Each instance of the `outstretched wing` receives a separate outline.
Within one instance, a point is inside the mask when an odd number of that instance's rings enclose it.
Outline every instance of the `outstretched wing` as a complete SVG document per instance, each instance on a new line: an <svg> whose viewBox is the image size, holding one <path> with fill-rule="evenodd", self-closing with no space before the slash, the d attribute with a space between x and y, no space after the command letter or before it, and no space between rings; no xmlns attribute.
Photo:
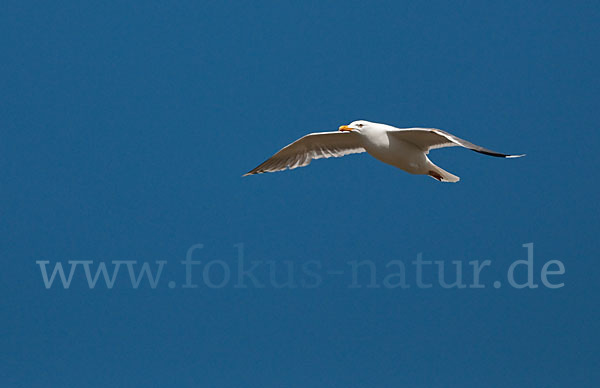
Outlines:
<svg viewBox="0 0 600 388"><path fill-rule="evenodd" d="M283 148L266 161L244 175L244 176L269 172L273 172L300 167L306 166L314 159L334 157L339 157L350 154L366 152L361 143L360 136L355 133L349 132L323 132L308 134Z"/></svg>
<svg viewBox="0 0 600 388"><path fill-rule="evenodd" d="M414 144L427 152L432 149L442 148L446 147L459 146L484 154L497 157L514 158L524 156L524 154L516 155L505 154L490 150L472 143L466 140L457 137L449 133L439 129L427 128L409 128L407 129L399 129L389 132L394 136L400 139Z"/></svg>

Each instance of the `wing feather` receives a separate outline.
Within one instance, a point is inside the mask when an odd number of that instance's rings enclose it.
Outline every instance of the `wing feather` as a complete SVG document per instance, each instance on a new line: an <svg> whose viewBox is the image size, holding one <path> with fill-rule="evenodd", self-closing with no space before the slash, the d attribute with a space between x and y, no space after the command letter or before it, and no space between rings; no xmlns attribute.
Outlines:
<svg viewBox="0 0 600 388"><path fill-rule="evenodd" d="M459 146L484 154L497 157L512 158L524 156L524 154L518 155L503 154L477 145L453 135L443 130L431 128L410 128L406 129L398 129L394 131L389 131L398 138L414 144L428 153L430 149L435 149L447 147Z"/></svg>
<svg viewBox="0 0 600 388"><path fill-rule="evenodd" d="M311 133L299 139L283 148L257 167L245 174L244 176L268 172L272 172L303 167L309 164L314 159L337 157L344 156L350 154L366 152L361 143L360 135L350 132L339 132L331 132Z"/></svg>

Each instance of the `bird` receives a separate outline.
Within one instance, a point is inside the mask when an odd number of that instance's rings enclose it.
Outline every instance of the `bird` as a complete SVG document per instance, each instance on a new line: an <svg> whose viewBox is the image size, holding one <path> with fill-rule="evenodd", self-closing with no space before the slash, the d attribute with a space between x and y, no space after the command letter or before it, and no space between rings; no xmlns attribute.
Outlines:
<svg viewBox="0 0 600 388"><path fill-rule="evenodd" d="M412 174L427 175L441 182L458 182L461 178L448 172L431 162L427 156L430 150L447 147L459 146L490 156L506 158L519 158L526 154L513 155L496 152L474 144L440 129L430 128L397 128L389 125L362 120L358 120L346 125L341 125L337 131L311 133L304 136L283 148L261 164L242 176L279 171L307 166L314 159L337 157L366 152L378 160Z"/></svg>

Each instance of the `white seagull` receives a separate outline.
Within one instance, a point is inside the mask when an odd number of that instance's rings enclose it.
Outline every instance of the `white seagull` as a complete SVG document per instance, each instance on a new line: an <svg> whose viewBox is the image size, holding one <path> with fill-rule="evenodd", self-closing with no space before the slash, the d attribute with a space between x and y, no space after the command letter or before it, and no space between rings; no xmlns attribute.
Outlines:
<svg viewBox="0 0 600 388"><path fill-rule="evenodd" d="M346 125L340 126L338 131L314 133L309 134L284 147L270 158L243 176L283 170L306 166L314 159L344 156L350 154L367 152L376 159L401 169L411 174L428 175L441 182L457 182L460 178L442 169L431 162L427 156L431 149L459 146L487 155L506 158L517 158L525 155L509 155L495 152L459 138L443 130L430 128L397 128L389 125L360 120Z"/></svg>

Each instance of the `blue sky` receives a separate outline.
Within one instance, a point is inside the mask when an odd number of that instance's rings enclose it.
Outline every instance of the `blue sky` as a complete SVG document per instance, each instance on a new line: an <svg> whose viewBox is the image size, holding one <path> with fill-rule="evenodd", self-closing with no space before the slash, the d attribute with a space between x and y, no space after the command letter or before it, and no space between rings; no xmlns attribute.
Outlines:
<svg viewBox="0 0 600 388"><path fill-rule="evenodd" d="M0 143L0 283L2 287L0 361L2 386L137 386L286 387L587 386L598 385L598 254L599 250L598 159L598 20L600 8L595 2L384 2L190 1L87 4L73 1L49 2L4 1L1 7L0 124L3 139ZM283 146L308 132L333 130L358 118L400 126L438 127L497 151L529 154L518 161L491 158L459 148L433 151L430 159L462 178L458 184L442 184L424 176L412 176L362 154L316 162L295 171L240 178L245 173ZM376 267L379 286L391 260L401 260L409 267L420 252L424 260L462 263L466 279L470 260L490 260L492 264L481 274L485 289L444 289L435 283L436 270L428 272L433 288L418 289L408 269L409 288L368 288L368 275L360 273L361 288L350 288L349 262L368 260ZM113 261L166 262L156 289L145 280L134 290L123 267L112 289L100 284L90 290L80 266L67 290L56 283L46 290L37 260L66 264L70 260ZM212 261L215 280L226 265L235 280L241 242L245 260L273 264L283 276L289 262L301 278L303 265L319 262L323 281L316 287L276 288L268 284L267 264L257 270L264 287L235 288L233 279L218 290L203 284L203 265ZM566 273L550 278L563 288L513 289L506 281L507 268L517 259L527 259L526 243L533 243L535 283L545 262L560 259ZM203 262L193 272L198 288L183 288L186 251L194 244L204 244L192 257ZM325 276L325 270L345 270L344 275Z"/></svg>

